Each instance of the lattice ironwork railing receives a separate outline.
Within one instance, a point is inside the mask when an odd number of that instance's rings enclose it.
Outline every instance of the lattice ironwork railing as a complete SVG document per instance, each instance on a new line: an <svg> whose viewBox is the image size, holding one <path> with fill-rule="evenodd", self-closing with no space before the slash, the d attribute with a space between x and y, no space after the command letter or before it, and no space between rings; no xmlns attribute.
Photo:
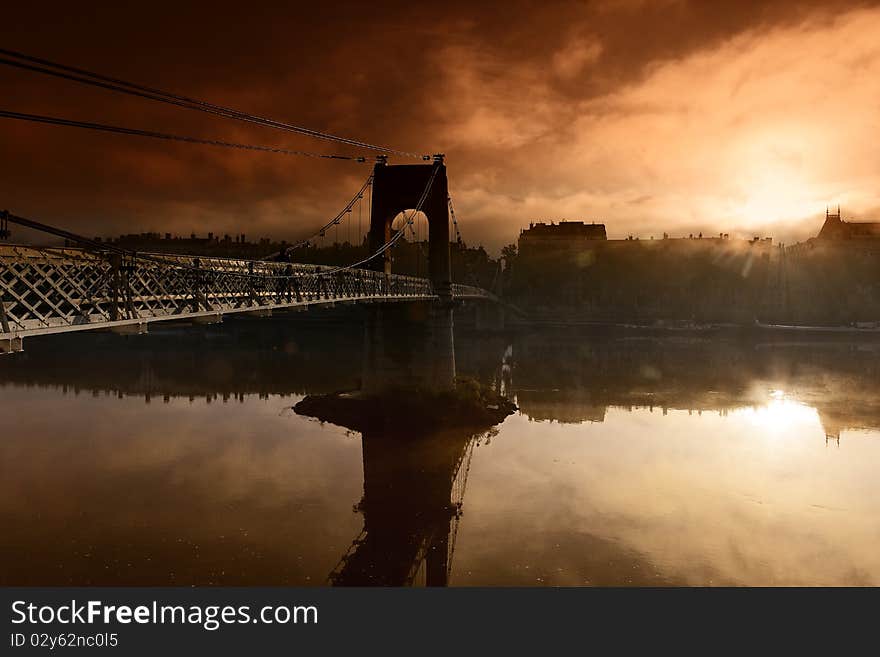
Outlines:
<svg viewBox="0 0 880 657"><path fill-rule="evenodd" d="M103 324L128 323L192 316L241 312L347 300L366 301L399 298L429 299L436 296L428 279L357 269L337 269L312 265L174 255L99 253L79 249L0 246L0 335L20 337L30 334L99 327ZM487 291L468 286L452 285L452 295L463 298L491 298Z"/></svg>

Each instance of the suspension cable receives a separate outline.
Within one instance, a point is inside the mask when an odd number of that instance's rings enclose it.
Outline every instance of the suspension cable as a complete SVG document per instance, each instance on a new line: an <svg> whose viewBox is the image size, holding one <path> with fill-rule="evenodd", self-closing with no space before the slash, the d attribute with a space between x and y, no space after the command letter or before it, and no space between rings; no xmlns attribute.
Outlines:
<svg viewBox="0 0 880 657"><path fill-rule="evenodd" d="M330 275L342 271L358 267L371 261L383 254L394 246L405 234L406 225L411 226L415 216L420 211L426 200L433 185L434 180L440 167L439 163L434 165L432 173L422 193L416 206L412 211L407 220L405 225L399 231L372 254L365 258L357 262L335 268L322 273L325 275Z"/></svg>
<svg viewBox="0 0 880 657"><path fill-rule="evenodd" d="M311 137L374 151L426 160L430 156L394 149L299 126L247 113L227 107L137 84L18 52L0 48L0 54L14 59L0 58L1 64L130 95L200 111L224 117L300 134Z"/></svg>
<svg viewBox="0 0 880 657"><path fill-rule="evenodd" d="M58 228L29 219L15 215L7 211L2 211L7 222L65 239L77 243L94 250L103 250L125 255L131 253L126 250L108 243L101 243L63 229Z"/></svg>
<svg viewBox="0 0 880 657"><path fill-rule="evenodd" d="M453 203L451 195L447 197L447 201L451 216L456 238L457 243L462 244L462 237L456 217Z"/></svg>
<svg viewBox="0 0 880 657"><path fill-rule="evenodd" d="M287 254L290 251L301 247L305 245L316 236L324 237L326 230L342 221L346 214L351 214L353 206L362 199L365 191L372 185L373 177L372 172L355 195L351 198L341 211L337 213L334 217L310 235L291 245L285 247L284 251L276 252L262 258L262 260L271 260Z"/></svg>
<svg viewBox="0 0 880 657"><path fill-rule="evenodd" d="M193 265L178 259L186 256L180 255L146 253L138 252L95 241L61 229L9 213L8 220L12 223L60 237L73 242L79 243L87 249L100 253L109 253L117 255L124 261L127 257L130 262L138 261L147 262L179 270L189 271L195 274L221 274L229 277L262 280L288 280L294 277L292 272L282 274L254 273L250 271L226 270L219 270L197 264L203 257L193 255L194 261ZM323 275L319 270L305 274L313 279ZM43 247L42 250L49 252L57 251L57 247ZM218 260L209 256L204 257L208 260Z"/></svg>
<svg viewBox="0 0 880 657"><path fill-rule="evenodd" d="M362 163L366 162L366 158L362 157L333 154L325 154L274 147L229 142L221 140L200 138L124 127L105 124L87 122L48 116L22 113L5 110L0 110L0 118L7 118L24 121L122 134L153 138L158 139L246 150L266 152L287 155L294 155L325 159L346 160Z"/></svg>
<svg viewBox="0 0 880 657"><path fill-rule="evenodd" d="M185 256L175 256L171 254L158 254L138 252L113 245L112 243L99 242L66 230L3 211L3 215L8 222L27 228L62 238L71 242L77 243L89 250L100 253L110 253L134 260L141 260L174 268L203 273L208 272L216 273L216 270L182 262L178 259ZM288 279L289 275L258 274L247 272L223 270L223 275L245 278L268 279ZM53 251L57 247L46 247L46 251ZM202 256L192 256L199 260ZM209 259L218 259L208 256L204 256Z"/></svg>

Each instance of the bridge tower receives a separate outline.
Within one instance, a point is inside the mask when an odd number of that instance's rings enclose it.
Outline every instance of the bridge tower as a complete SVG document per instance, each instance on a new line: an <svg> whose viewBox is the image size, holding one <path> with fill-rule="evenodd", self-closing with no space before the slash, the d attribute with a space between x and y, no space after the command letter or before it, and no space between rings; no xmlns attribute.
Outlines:
<svg viewBox="0 0 880 657"><path fill-rule="evenodd" d="M429 229L429 277L436 293L444 300L451 300L451 263L449 239L448 183L445 164L442 155L435 155L432 165L388 165L385 156L378 157L373 173L371 220L369 236L369 249L372 254L391 238L392 222L395 216L404 211L416 209L423 194L428 189L427 195L421 205L421 210L426 215ZM377 270L392 273L391 249L384 254L384 259L377 258L371 266Z"/></svg>
<svg viewBox="0 0 880 657"><path fill-rule="evenodd" d="M374 166L370 228L368 242L371 254L392 238L392 221L399 213L419 209L426 215L428 223L428 244L429 278L438 301L432 304L396 304L370 308L366 322L362 391L372 395L397 387L421 388L428 390L449 390L455 387L455 364L453 334L453 315L447 173L443 155L435 155L432 164L402 165L387 165L387 158L380 156ZM376 258L370 265L374 270L392 273L392 250L388 249L382 258Z"/></svg>

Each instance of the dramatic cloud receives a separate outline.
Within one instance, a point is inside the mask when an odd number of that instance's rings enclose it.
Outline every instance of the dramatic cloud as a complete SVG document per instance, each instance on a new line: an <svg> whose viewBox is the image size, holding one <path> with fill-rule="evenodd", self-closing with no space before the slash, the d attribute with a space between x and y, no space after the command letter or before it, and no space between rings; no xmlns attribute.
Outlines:
<svg viewBox="0 0 880 657"><path fill-rule="evenodd" d="M529 220L567 217L606 221L612 236L692 232L766 234L788 241L814 233L826 205L841 203L846 215L871 216L880 206L880 161L871 137L877 133L880 89L880 9L862 2L647 2L616 0L592 3L510 3L504 6L450 3L441 10L416 4L386 3L380 8L345 2L308 11L219 5L211 12L156 6L138 16L125 6L72 16L16 7L0 29L5 46L209 99L258 113L409 150L445 152L466 240L496 247L513 240ZM0 126L0 206L86 232L113 233L136 230L241 232L295 238L321 222L354 192L370 167L161 143L4 121ZM0 70L4 108L241 141L331 151L333 146L10 70Z"/></svg>

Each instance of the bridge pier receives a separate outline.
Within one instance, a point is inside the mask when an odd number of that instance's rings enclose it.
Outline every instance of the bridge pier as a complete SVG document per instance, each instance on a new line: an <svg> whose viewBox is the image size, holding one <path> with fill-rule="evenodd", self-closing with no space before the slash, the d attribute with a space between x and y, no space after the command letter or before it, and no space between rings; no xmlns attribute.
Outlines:
<svg viewBox="0 0 880 657"><path fill-rule="evenodd" d="M441 301L431 305L431 341L428 348L431 361L432 377L434 384L434 389L445 390L450 390L455 388L456 369L454 342L453 304L447 301Z"/></svg>
<svg viewBox="0 0 880 657"><path fill-rule="evenodd" d="M403 389L437 392L454 389L456 376L451 303L430 303L384 304L367 309L364 330L364 356L362 370L362 393L369 395L377 395L395 389Z"/></svg>
<svg viewBox="0 0 880 657"><path fill-rule="evenodd" d="M475 329L478 331L503 331L505 328L505 314L503 306L497 303L478 301L474 305L474 313Z"/></svg>

